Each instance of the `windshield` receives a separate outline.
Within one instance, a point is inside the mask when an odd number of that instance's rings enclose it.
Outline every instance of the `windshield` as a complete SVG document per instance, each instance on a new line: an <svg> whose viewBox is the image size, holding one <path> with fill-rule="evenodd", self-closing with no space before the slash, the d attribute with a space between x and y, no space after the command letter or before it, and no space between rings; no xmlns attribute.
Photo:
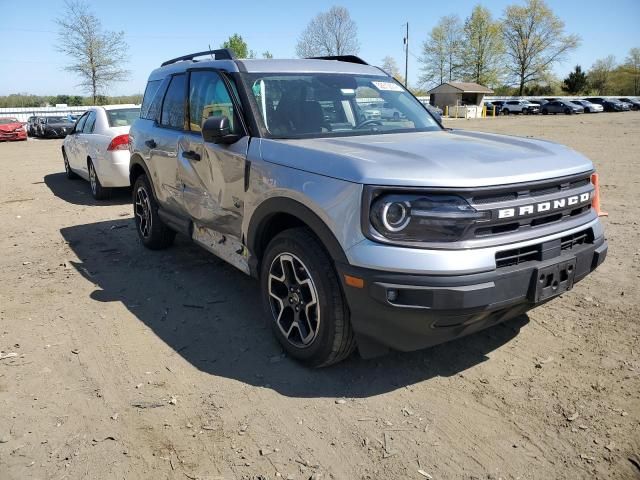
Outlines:
<svg viewBox="0 0 640 480"><path fill-rule="evenodd" d="M128 108L124 109L120 109L106 110L107 115L110 128L111 127L130 126L134 120L140 117L140 108Z"/></svg>
<svg viewBox="0 0 640 480"><path fill-rule="evenodd" d="M64 117L47 117L46 120L47 123L60 123L69 122L67 121L69 120Z"/></svg>
<svg viewBox="0 0 640 480"><path fill-rule="evenodd" d="M15 118L0 118L0 125L16 123L19 123L17 119Z"/></svg>
<svg viewBox="0 0 640 480"><path fill-rule="evenodd" d="M255 73L242 75L252 92L269 138L308 138L440 130L439 125L422 104L418 101L398 83L387 77L344 74Z"/></svg>

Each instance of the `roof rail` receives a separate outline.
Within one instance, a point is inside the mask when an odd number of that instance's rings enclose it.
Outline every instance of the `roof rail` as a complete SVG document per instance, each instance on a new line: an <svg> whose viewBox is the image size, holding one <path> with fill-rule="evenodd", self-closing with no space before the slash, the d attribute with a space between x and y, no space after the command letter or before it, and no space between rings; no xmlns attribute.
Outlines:
<svg viewBox="0 0 640 480"><path fill-rule="evenodd" d="M360 64L365 65L369 65L368 63L359 57L354 55L337 55L335 56L328 56L308 57L308 59L329 60L333 60L346 62Z"/></svg>
<svg viewBox="0 0 640 480"><path fill-rule="evenodd" d="M179 57L163 62L160 66L165 66L181 61L193 60L194 58L203 56L208 55L213 55L215 60L234 60L235 56L232 50L227 48L212 50L199 52Z"/></svg>

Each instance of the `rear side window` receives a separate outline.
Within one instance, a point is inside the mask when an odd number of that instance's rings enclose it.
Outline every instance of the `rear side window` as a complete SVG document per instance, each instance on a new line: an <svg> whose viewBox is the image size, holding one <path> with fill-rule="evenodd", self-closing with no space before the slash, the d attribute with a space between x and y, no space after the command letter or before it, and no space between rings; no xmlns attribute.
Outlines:
<svg viewBox="0 0 640 480"><path fill-rule="evenodd" d="M80 118L76 124L74 128L75 132L82 132L85 124L88 117L88 113L84 113Z"/></svg>
<svg viewBox="0 0 640 480"><path fill-rule="evenodd" d="M154 118L150 118L149 115L152 103L160 86L162 82L161 80L156 80L152 81L148 81L143 98L140 114L140 118L151 119L156 119Z"/></svg>
<svg viewBox="0 0 640 480"><path fill-rule="evenodd" d="M172 77L163 102L160 123L163 126L178 129L185 129L185 85L186 87L185 79L186 77L183 73Z"/></svg>
<svg viewBox="0 0 640 480"><path fill-rule="evenodd" d="M127 109L120 109L106 110L109 127L113 127L130 126L136 118L140 116L140 108L129 108Z"/></svg>
<svg viewBox="0 0 640 480"><path fill-rule="evenodd" d="M89 114L87 118L87 120L83 128L83 133L93 133L95 127L96 117L96 113L93 109Z"/></svg>

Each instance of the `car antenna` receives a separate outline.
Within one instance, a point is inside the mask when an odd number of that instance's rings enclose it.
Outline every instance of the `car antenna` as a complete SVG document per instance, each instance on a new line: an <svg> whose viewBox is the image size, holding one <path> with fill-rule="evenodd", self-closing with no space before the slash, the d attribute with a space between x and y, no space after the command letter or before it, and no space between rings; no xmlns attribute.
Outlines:
<svg viewBox="0 0 640 480"><path fill-rule="evenodd" d="M212 52L212 51L210 43L209 42L208 47L210 52ZM214 59L215 61L215 58L213 54L214 53L210 53L212 54L210 55L213 61Z"/></svg>

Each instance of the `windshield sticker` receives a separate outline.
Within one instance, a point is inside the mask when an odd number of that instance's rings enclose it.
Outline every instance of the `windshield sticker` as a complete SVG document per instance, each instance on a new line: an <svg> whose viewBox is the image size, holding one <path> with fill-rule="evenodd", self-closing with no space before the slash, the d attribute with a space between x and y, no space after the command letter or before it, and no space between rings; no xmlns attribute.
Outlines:
<svg viewBox="0 0 640 480"><path fill-rule="evenodd" d="M401 92L403 91L402 87L395 83L391 82L372 81L371 83L379 90L382 91L397 91Z"/></svg>

